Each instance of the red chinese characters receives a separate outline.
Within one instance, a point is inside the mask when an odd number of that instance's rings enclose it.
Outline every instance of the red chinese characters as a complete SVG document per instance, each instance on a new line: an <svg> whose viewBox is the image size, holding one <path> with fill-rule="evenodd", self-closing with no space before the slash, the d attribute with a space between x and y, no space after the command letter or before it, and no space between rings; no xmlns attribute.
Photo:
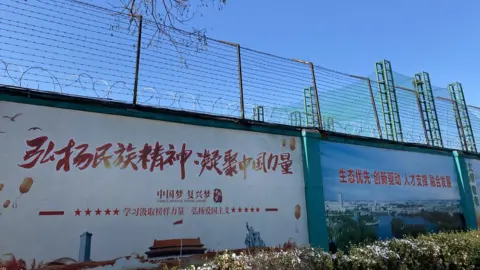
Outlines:
<svg viewBox="0 0 480 270"><path fill-rule="evenodd" d="M402 185L401 177L399 173L388 171L374 171L375 182L374 183L375 185L379 185L396 186Z"/></svg>
<svg viewBox="0 0 480 270"><path fill-rule="evenodd" d="M451 180L450 176L445 176L446 186L447 188L451 188L452 186Z"/></svg>
<svg viewBox="0 0 480 270"><path fill-rule="evenodd" d="M388 185L395 185L394 173L392 172L387 172L387 177Z"/></svg>
<svg viewBox="0 0 480 270"><path fill-rule="evenodd" d="M233 151L231 149L226 151L224 156L223 171L226 176L230 176L231 177L237 174L238 173L237 168L237 162L238 164L237 157L238 153L233 153Z"/></svg>
<svg viewBox="0 0 480 270"><path fill-rule="evenodd" d="M290 153L285 153L277 154L264 152L260 153L255 157L249 157L245 155L242 155L239 161L239 154L231 149L228 150L222 155L219 150L212 150L206 149L202 152L197 152L197 159L193 163L200 166L199 177L206 171L214 172L219 175L223 175L231 177L237 175L240 171L243 175L243 179L247 179L247 172L250 167L253 171L267 173L276 171L280 168L281 174L293 174L292 168L293 162Z"/></svg>
<svg viewBox="0 0 480 270"><path fill-rule="evenodd" d="M243 172L243 176L244 180L247 179L247 171L253 160L253 158L249 157L248 158L245 154L244 156L243 154L242 159L239 163L239 169Z"/></svg>
<svg viewBox="0 0 480 270"><path fill-rule="evenodd" d="M203 174L204 170L212 171L213 170L220 175L224 173L218 168L219 162L219 161L222 157L219 152L219 150L215 150L211 152L210 151L210 150L205 149L203 153L197 153L198 158L202 159L200 161L196 160L193 162L197 165L200 165L201 167L199 175L200 176Z"/></svg>
<svg viewBox="0 0 480 270"><path fill-rule="evenodd" d="M374 184L378 185L381 184L380 173L379 171L374 171Z"/></svg>
<svg viewBox="0 0 480 270"><path fill-rule="evenodd" d="M179 147L172 144L163 144L157 141L153 144L145 143L142 147L137 147L131 143L106 143L100 146L92 146L86 143L79 143L71 138L63 148L56 144L45 135L26 141L27 149L23 157L23 162L17 166L27 169L31 169L40 164L55 162L56 171L70 172L73 168L82 171L90 168L94 169L103 164L105 168L116 167L120 169L128 169L134 171L147 170L151 172L162 171L170 167L177 167L180 171L180 179L184 180L186 176L186 167L194 151L188 148L186 143L182 143ZM282 153L278 154L263 152L254 157L239 153L231 149L225 151L204 149L203 152L196 153L196 159L192 162L200 167L198 176L202 176L206 172L211 172L228 177L233 177L241 173L246 180L248 170L265 173L278 172L282 174L293 174L292 168L293 162L290 153Z"/></svg>
<svg viewBox="0 0 480 270"><path fill-rule="evenodd" d="M73 158L73 165L79 169L79 170L83 170L87 168L91 165L94 160L94 155L90 153L87 152L89 145L87 144L82 144L75 147L75 150L80 150L78 154Z"/></svg>
<svg viewBox="0 0 480 270"><path fill-rule="evenodd" d="M152 152L152 146L146 143L141 150L140 150L138 155L138 159L137 163L140 163L142 169L145 170L149 169L149 164L151 160L150 161L150 156ZM153 171L153 168L150 170Z"/></svg>
<svg viewBox="0 0 480 270"><path fill-rule="evenodd" d="M354 170L352 169L348 169L348 182L352 184L353 183L355 182Z"/></svg>
<svg viewBox="0 0 480 270"><path fill-rule="evenodd" d="M254 160L252 166L253 164L253 169L256 171L262 171L265 173L267 173L266 157L267 153L266 152L262 152L261 154L260 152Z"/></svg>
<svg viewBox="0 0 480 270"><path fill-rule="evenodd" d="M54 154L62 157L57 163L56 170L58 171L62 169L66 172L70 171L70 168L71 156L73 152L73 148L75 145L75 141L72 139L70 139L67 145L59 150L54 152Z"/></svg>
<svg viewBox="0 0 480 270"><path fill-rule="evenodd" d="M126 146L122 143L118 143L118 149L113 153L117 155L117 156L114 162L114 165L123 169L130 167L134 170L138 170L138 166L134 163L133 162L137 157L137 153L135 150L136 148L130 143Z"/></svg>
<svg viewBox="0 0 480 270"><path fill-rule="evenodd" d="M356 178L356 183L359 184L363 184L364 182L363 175L363 171L361 169L357 169L356 172L355 176Z"/></svg>
<svg viewBox="0 0 480 270"><path fill-rule="evenodd" d="M427 185L428 187L428 184L427 175L421 175L421 177L422 185L426 187Z"/></svg>
<svg viewBox="0 0 480 270"><path fill-rule="evenodd" d="M405 178L404 185L407 186L415 186L415 175L412 175L408 176L405 172Z"/></svg>
<svg viewBox="0 0 480 270"><path fill-rule="evenodd" d="M395 184L397 185L401 185L402 181L401 179L401 175L399 173L395 173L394 175L395 179Z"/></svg>
<svg viewBox="0 0 480 270"><path fill-rule="evenodd" d="M146 168L149 160L148 154L150 154L150 158L151 162L150 167L150 171L152 172L156 169L162 171L168 166L173 166L175 161L177 161L177 154L174 145L170 144L168 145L168 149L165 149L164 145L163 145L156 141L153 151L151 146L144 146L141 153L142 157L139 161L143 162L142 163L142 168L144 163Z"/></svg>
<svg viewBox="0 0 480 270"><path fill-rule="evenodd" d="M107 168L111 168L111 161L110 161L113 156L114 155L107 155L108 150L112 147L112 144L111 143L108 143L96 148L95 158L94 159L92 168L96 168L101 164L103 163L106 169Z"/></svg>
<svg viewBox="0 0 480 270"><path fill-rule="evenodd" d="M412 183L414 185L420 187L427 187L428 185L427 176L425 175L415 174L417 175L411 175Z"/></svg>
<svg viewBox="0 0 480 270"><path fill-rule="evenodd" d="M351 184L371 184L371 175L369 171L368 170L360 169L350 169L340 168L338 172L339 176L339 181L340 183ZM379 172L375 171L374 174L374 181L380 181L380 176Z"/></svg>
<svg viewBox="0 0 480 270"><path fill-rule="evenodd" d="M282 169L282 174L293 174L291 167L293 164L293 160L292 162L290 153L282 153L280 156L280 165Z"/></svg>
<svg viewBox="0 0 480 270"><path fill-rule="evenodd" d="M374 170L372 175L368 170L345 168L340 168L338 171L338 181L343 184L369 184L391 186L427 187L452 188L452 181L450 176L440 176L421 174L405 174L403 180L401 175L396 172Z"/></svg>
<svg viewBox="0 0 480 270"><path fill-rule="evenodd" d="M382 171L380 172L381 184L383 185L387 185L387 172Z"/></svg>
<svg viewBox="0 0 480 270"><path fill-rule="evenodd" d="M47 145L48 137L42 136L31 140L27 140L27 144L31 149L26 151L23 159L25 163L17 165L23 168L28 169L35 167L38 163L43 164L49 162L57 161L56 168L57 171L62 170L66 172L70 171L72 165L80 170L84 170L89 167L95 168L103 162L107 168L110 167L110 161L111 155L106 155L107 151L111 148L111 144L106 144L95 149L95 154L89 152L89 144L82 144L76 145L75 140L71 139L68 142L66 146L58 150L54 151L55 143L50 140Z"/></svg>
<svg viewBox="0 0 480 270"><path fill-rule="evenodd" d="M345 176L346 172L345 169L341 168L339 171L339 177L340 183L347 183L346 176L346 174Z"/></svg>
<svg viewBox="0 0 480 270"><path fill-rule="evenodd" d="M26 143L28 147L33 148L26 151L23 159L26 163L17 165L26 169L31 169L36 165L39 160L41 164L51 161L55 160L54 156L52 152L54 148L54 143L50 141L44 150L45 145L48 140L48 136L42 136L31 140L27 140Z"/></svg>
<svg viewBox="0 0 480 270"><path fill-rule="evenodd" d="M452 181L450 176L443 176L433 175L429 175L428 178L429 182L431 187L440 188L452 188ZM427 177L427 176L425 176L425 180L428 184Z"/></svg>
<svg viewBox="0 0 480 270"><path fill-rule="evenodd" d="M370 174L368 170L364 170L363 173L363 177L365 185L366 184L371 184Z"/></svg>
<svg viewBox="0 0 480 270"><path fill-rule="evenodd" d="M125 208L124 208L123 212L125 216L141 216L139 217L146 216L183 216L184 214L184 207L149 207L151 208L144 207L130 208L132 207L127 207Z"/></svg>
<svg viewBox="0 0 480 270"><path fill-rule="evenodd" d="M232 211L233 213L233 207L231 210L230 207L220 207L210 206L206 206L204 207L192 207L191 210L191 214L194 215L229 215Z"/></svg>

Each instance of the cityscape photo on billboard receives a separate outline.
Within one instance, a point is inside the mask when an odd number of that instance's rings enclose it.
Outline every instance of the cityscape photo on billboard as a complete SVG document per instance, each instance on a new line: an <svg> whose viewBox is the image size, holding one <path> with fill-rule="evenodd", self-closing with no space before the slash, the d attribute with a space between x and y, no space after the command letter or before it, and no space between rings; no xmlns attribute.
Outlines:
<svg viewBox="0 0 480 270"><path fill-rule="evenodd" d="M356 145L322 141L319 146L321 159L328 233L329 240L335 243L338 248L347 249L350 243L354 244L366 241L386 239L393 237L399 238L405 235L416 235L423 233L464 228L464 218L462 213L456 175L452 157L394 150Z"/></svg>

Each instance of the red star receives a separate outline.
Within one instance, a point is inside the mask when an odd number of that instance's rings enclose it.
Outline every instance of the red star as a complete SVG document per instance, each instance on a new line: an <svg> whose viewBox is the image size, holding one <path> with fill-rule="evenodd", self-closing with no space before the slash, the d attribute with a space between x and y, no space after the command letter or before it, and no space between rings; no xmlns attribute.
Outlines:
<svg viewBox="0 0 480 270"><path fill-rule="evenodd" d="M119 211L120 210L117 209L113 210L114 215L119 215Z"/></svg>
<svg viewBox="0 0 480 270"><path fill-rule="evenodd" d="M233 207L231 210L232 213L236 212L236 209Z"/></svg>
<svg viewBox="0 0 480 270"><path fill-rule="evenodd" d="M85 212L86 217L88 215L89 217L92 211L88 208L87 209Z"/></svg>
<svg viewBox="0 0 480 270"><path fill-rule="evenodd" d="M239 206L238 211L238 212L242 212L242 210Z"/></svg>
<svg viewBox="0 0 480 270"><path fill-rule="evenodd" d="M256 210L256 212L260 212L260 208L257 207Z"/></svg>
<svg viewBox="0 0 480 270"><path fill-rule="evenodd" d="M250 208L250 212L255 212L255 210L252 206L252 208Z"/></svg>
<svg viewBox="0 0 480 270"><path fill-rule="evenodd" d="M105 211L105 215L110 215L110 211L111 213L110 209L107 208Z"/></svg>
<svg viewBox="0 0 480 270"><path fill-rule="evenodd" d="M102 210L101 212L101 210L97 208L96 212L95 210L96 215L101 215Z"/></svg>
<svg viewBox="0 0 480 270"><path fill-rule="evenodd" d="M244 212L248 212L248 208L244 208Z"/></svg>
<svg viewBox="0 0 480 270"><path fill-rule="evenodd" d="M78 209L74 211L75 215L76 216L80 216L80 215L82 211L77 208Z"/></svg>

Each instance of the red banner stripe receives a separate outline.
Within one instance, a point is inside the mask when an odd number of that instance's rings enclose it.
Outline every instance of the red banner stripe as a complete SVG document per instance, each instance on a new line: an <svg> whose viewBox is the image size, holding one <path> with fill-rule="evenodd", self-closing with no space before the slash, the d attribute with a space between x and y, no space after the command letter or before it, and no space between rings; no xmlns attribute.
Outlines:
<svg viewBox="0 0 480 270"><path fill-rule="evenodd" d="M181 220L176 221L172 224L176 225L183 224L183 219Z"/></svg>
<svg viewBox="0 0 480 270"><path fill-rule="evenodd" d="M39 211L39 215L41 216L45 216L60 215L64 215L64 211Z"/></svg>

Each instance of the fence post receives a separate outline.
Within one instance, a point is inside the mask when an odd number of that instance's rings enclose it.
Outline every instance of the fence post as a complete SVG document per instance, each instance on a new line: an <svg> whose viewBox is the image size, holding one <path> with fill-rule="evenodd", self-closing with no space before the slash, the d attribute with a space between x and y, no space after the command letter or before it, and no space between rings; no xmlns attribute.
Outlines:
<svg viewBox="0 0 480 270"><path fill-rule="evenodd" d="M237 49L238 65L239 85L240 105L240 119L245 119L245 112L244 101L243 82L242 72L241 53L241 48L239 44L236 44Z"/></svg>
<svg viewBox="0 0 480 270"><path fill-rule="evenodd" d="M237 51L238 68L239 84L240 105L240 119L245 119L245 113L244 98L243 83L241 55L241 48L240 44L221 40L218 40L218 42L222 43L227 45L236 47Z"/></svg>
<svg viewBox="0 0 480 270"><path fill-rule="evenodd" d="M456 119L457 127L459 135L459 140L461 140L461 150L468 150L468 146L464 130L463 124L461 120L461 117L457 100L456 99L452 99L452 103L454 112Z"/></svg>
<svg viewBox="0 0 480 270"><path fill-rule="evenodd" d="M293 61L304 64L308 64L310 68L312 77L312 82L314 91L315 99L315 108L317 112L318 125L318 129L321 130L323 130L323 125L320 108L319 102L319 98L317 86L316 82L315 71L314 66L312 62L296 59L292 59Z"/></svg>
<svg viewBox="0 0 480 270"><path fill-rule="evenodd" d="M368 85L370 96L374 114L379 137L380 139L384 139L383 138L380 121L378 115L375 99L371 83L371 81L369 78L353 75L349 75L349 76L357 79L366 80Z"/></svg>
<svg viewBox="0 0 480 270"><path fill-rule="evenodd" d="M472 122L470 117L468 118L470 119L469 123L471 127L472 131L473 139L475 147L477 150L476 154L479 154L480 153L478 147L477 148L478 142L477 136L473 132L473 127L471 122ZM467 105L467 109L469 112L469 116L471 115L470 112L472 110L468 110L468 107L478 110L480 109L480 108L472 105ZM476 119L475 117L474 119Z"/></svg>
<svg viewBox="0 0 480 270"><path fill-rule="evenodd" d="M381 139L383 139L383 137L380 122L377 111L375 99L371 83L371 79L367 78L367 82L369 90L370 96L374 114L379 137Z"/></svg>
<svg viewBox="0 0 480 270"><path fill-rule="evenodd" d="M308 62L311 70L313 87L314 87L314 91L316 103L317 116L318 120L319 130L323 130L323 125L322 118L321 114L319 101L319 97L316 80L314 66L312 62Z"/></svg>
<svg viewBox="0 0 480 270"><path fill-rule="evenodd" d="M426 127L423 111L422 107L421 106L419 95L418 91L415 91L415 94L418 108L421 120L424 133L425 138L426 140L426 144L429 145L430 145L430 142Z"/></svg>
<svg viewBox="0 0 480 270"><path fill-rule="evenodd" d="M135 76L134 80L133 99L133 106L136 106L137 104L138 87L139 71L140 62L141 50L142 33L143 23L143 16L141 15L137 15L139 16L134 16L139 18L139 27L138 31L137 48L136 57Z"/></svg>

